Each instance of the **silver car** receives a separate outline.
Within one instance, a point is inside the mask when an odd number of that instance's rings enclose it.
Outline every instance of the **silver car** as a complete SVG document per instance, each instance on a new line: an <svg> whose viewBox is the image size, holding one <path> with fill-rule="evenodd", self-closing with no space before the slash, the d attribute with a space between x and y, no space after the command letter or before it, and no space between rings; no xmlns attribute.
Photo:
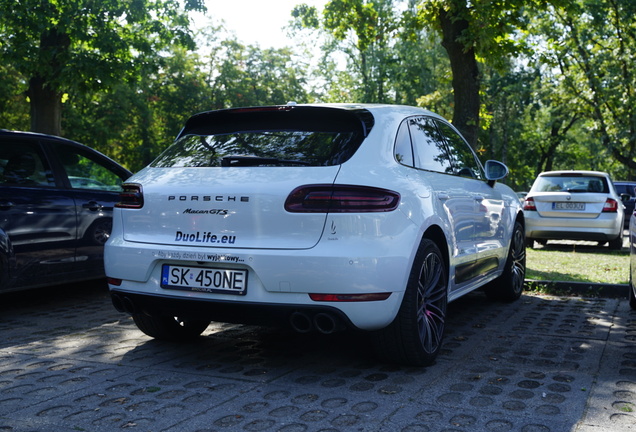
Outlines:
<svg viewBox="0 0 636 432"><path fill-rule="evenodd" d="M528 246L532 246L535 241L540 244L544 244L549 240L579 240L596 241L600 244L609 243L609 249L621 249L623 240L624 207L608 173L593 171L550 171L541 173L535 181L524 202L523 208L526 221L526 237Z"/></svg>

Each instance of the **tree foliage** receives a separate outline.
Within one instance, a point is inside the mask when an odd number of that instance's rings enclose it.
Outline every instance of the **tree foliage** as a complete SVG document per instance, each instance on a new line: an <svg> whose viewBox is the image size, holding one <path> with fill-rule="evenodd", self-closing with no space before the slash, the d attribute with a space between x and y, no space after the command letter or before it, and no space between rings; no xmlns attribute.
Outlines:
<svg viewBox="0 0 636 432"><path fill-rule="evenodd" d="M211 93L211 108L224 108L232 106L247 106L283 104L289 101L298 101L305 102L309 99L305 89L307 85L306 78L301 68L302 61L293 55L292 51L287 48L275 49L262 49L256 46L246 46L235 40L231 39L223 41L213 48L210 58L210 69L213 75L210 81Z"/></svg>
<svg viewBox="0 0 636 432"><path fill-rule="evenodd" d="M330 0L320 14L314 7L301 4L292 11L295 28L317 31L328 36L323 48L325 56L321 64L321 71L329 75L327 81L332 83L327 92L327 99L331 101L354 101L372 103L398 103L415 105L421 96L434 92L436 87L436 75L443 77L444 73L438 73L445 65L436 41L430 39L427 33L413 32L404 24L412 14L397 9L394 0ZM344 54L347 66L344 70L336 68L337 53Z"/></svg>
<svg viewBox="0 0 636 432"><path fill-rule="evenodd" d="M60 122L64 135L97 148L136 171L153 159L172 141L186 118L195 112L228 107L304 102L383 102L424 106L449 118L469 138L482 158L503 160L512 170L507 182L517 189L527 189L539 172L552 169L599 169L628 180L636 176L636 84L632 65L636 52L636 3L611 0L506 0L482 2L463 0L329 0L322 11L301 3L290 14L293 39L308 41L304 47L271 49L243 44L234 37L223 37L220 26L208 26L195 48L186 11L202 6L197 0L177 4L177 0L23 0L19 2L0 0L0 8L17 12L0 15L0 124L5 128L45 130L41 118ZM319 43L321 57L312 58Z"/></svg>
<svg viewBox="0 0 636 432"><path fill-rule="evenodd" d="M204 8L200 0L186 0L184 9L176 0L20 0L0 0L0 10L13 12L0 14L0 56L20 75L31 105L31 130L60 134L62 95L73 91L90 92L129 79L136 80L141 70L146 70L156 58L155 54L172 45L179 44L194 48L189 28L189 19L186 11Z"/></svg>
<svg viewBox="0 0 636 432"><path fill-rule="evenodd" d="M538 44L537 58L543 64L555 70L555 77L563 93L570 95L574 104L584 107L590 131L590 143L596 142L601 144L599 151L626 166L620 174L628 176L636 170L636 73L633 66L633 60L636 55L636 22L633 17L636 12L636 3L611 0L574 0L566 7L551 6L547 12L534 20L532 29Z"/></svg>

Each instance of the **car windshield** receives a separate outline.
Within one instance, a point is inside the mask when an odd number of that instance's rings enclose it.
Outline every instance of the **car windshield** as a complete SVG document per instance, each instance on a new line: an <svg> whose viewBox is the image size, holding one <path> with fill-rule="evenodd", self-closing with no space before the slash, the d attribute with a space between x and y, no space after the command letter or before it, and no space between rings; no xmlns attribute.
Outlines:
<svg viewBox="0 0 636 432"><path fill-rule="evenodd" d="M357 112L333 109L299 108L292 109L244 109L216 111L196 115L189 120L175 143L157 158L150 166L157 167L224 167L257 166L329 166L342 164L354 154L372 126L372 118L367 111Z"/></svg>
<svg viewBox="0 0 636 432"><path fill-rule="evenodd" d="M537 183L534 187L534 192L565 192L582 193L586 192L601 193L609 193L609 188L606 179L602 177L592 176L542 176L538 178Z"/></svg>

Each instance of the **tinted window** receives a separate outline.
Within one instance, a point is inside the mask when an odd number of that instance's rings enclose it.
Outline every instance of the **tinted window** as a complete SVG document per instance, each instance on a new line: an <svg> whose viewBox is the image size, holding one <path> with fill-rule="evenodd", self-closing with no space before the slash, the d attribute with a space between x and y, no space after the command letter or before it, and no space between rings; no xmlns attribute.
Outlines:
<svg viewBox="0 0 636 432"><path fill-rule="evenodd" d="M449 156L446 147L437 130L434 123L431 119L424 117L415 117L408 120L410 133L413 144L414 162L416 168L418 168L443 173L451 173L452 169Z"/></svg>
<svg viewBox="0 0 636 432"><path fill-rule="evenodd" d="M40 151L37 144L17 140L0 143L0 185L15 186L24 186L28 187L37 186L56 186L53 177Z"/></svg>
<svg viewBox="0 0 636 432"><path fill-rule="evenodd" d="M395 150L395 157L398 162L404 165L412 167L414 163L413 160L413 152L411 143L411 139L408 127L408 121L406 121L401 124L396 137Z"/></svg>
<svg viewBox="0 0 636 432"><path fill-rule="evenodd" d="M365 138L373 124L373 119L365 109L355 112L336 109L308 107L269 107L265 108L226 110L199 114L189 119L182 133L175 143L151 164L155 167L208 167L231 166L326 166L342 164L352 156Z"/></svg>
<svg viewBox="0 0 636 432"><path fill-rule="evenodd" d="M536 183L533 187L532 192L586 192L609 193L609 188L605 177L587 176L574 176L542 176L538 177Z"/></svg>
<svg viewBox="0 0 636 432"><path fill-rule="evenodd" d="M439 128L443 136L446 138L451 155L453 166L453 173L460 176L479 179L483 178L482 168L474 153L468 144L455 130L445 123L441 122L437 122Z"/></svg>
<svg viewBox="0 0 636 432"><path fill-rule="evenodd" d="M59 144L54 144L55 153L63 166L73 189L92 189L108 191L120 191L122 180L114 171L96 157L89 152L70 146Z"/></svg>

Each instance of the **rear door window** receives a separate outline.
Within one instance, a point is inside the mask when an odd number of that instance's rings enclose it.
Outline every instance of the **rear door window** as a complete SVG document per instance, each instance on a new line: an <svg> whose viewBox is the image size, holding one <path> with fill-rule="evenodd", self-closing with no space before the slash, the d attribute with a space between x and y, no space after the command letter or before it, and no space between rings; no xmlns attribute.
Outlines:
<svg viewBox="0 0 636 432"><path fill-rule="evenodd" d="M72 146L57 143L52 146L57 157L63 167L69 182L72 189L84 189L117 192L121 191L121 184L125 179L104 161L98 160L98 158L82 148L76 148Z"/></svg>
<svg viewBox="0 0 636 432"><path fill-rule="evenodd" d="M7 141L0 144L0 184L8 186L29 187L55 186L55 182L52 174L37 144L20 141Z"/></svg>

